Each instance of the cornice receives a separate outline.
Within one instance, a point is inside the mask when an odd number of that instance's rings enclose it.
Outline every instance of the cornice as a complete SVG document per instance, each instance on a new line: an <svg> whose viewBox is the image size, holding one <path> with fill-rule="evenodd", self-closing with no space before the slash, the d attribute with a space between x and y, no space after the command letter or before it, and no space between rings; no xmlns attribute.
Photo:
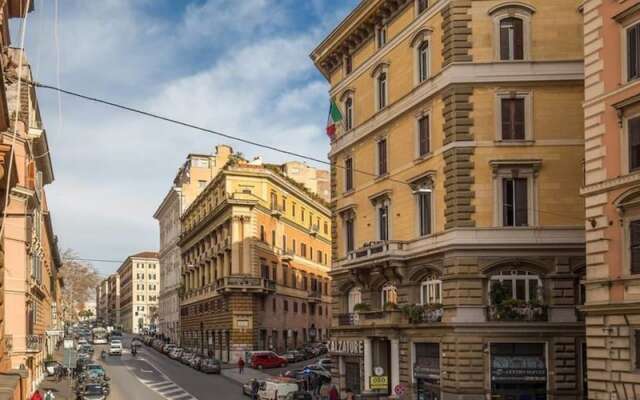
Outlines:
<svg viewBox="0 0 640 400"><path fill-rule="evenodd" d="M635 173L606 180L599 183L589 185L584 187L580 190L580 194L584 196L590 196L623 188L629 186L640 185L640 172Z"/></svg>
<svg viewBox="0 0 640 400"><path fill-rule="evenodd" d="M422 102L438 94L443 90L451 85L458 84L468 84L476 86L481 84L494 83L556 82L580 81L584 79L584 66L582 60L568 60L564 61L541 61L473 63L452 63L432 78L417 86L408 93L381 111L374 114L361 124L350 131L337 137L331 146L329 157L332 157L408 111ZM340 85L332 90L332 95L342 89Z"/></svg>

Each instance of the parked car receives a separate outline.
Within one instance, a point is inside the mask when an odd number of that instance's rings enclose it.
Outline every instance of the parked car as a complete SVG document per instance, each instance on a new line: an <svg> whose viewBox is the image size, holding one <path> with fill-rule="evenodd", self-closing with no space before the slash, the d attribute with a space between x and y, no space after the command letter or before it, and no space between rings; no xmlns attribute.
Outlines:
<svg viewBox="0 0 640 400"><path fill-rule="evenodd" d="M286 358L280 356L273 352L269 351L263 352L255 352L251 354L250 367L259 369L268 368L272 368L283 367L287 366L288 362Z"/></svg>
<svg viewBox="0 0 640 400"><path fill-rule="evenodd" d="M289 393L294 393L299 391L299 386L296 381L288 378L278 377L265 380L260 386L258 393L259 400L279 400L286 397Z"/></svg>
<svg viewBox="0 0 640 400"><path fill-rule="evenodd" d="M112 342L110 345L108 353L110 356L113 355L117 355L121 356L123 348L122 349L122 344L118 342Z"/></svg>
<svg viewBox="0 0 640 400"><path fill-rule="evenodd" d="M94 348L92 345L88 344L83 344L79 346L78 351L92 354L94 353Z"/></svg>
<svg viewBox="0 0 640 400"><path fill-rule="evenodd" d="M170 344L165 344L162 349L162 352L166 354L170 353L171 350L176 348L177 347L175 344L169 343Z"/></svg>
<svg viewBox="0 0 640 400"><path fill-rule="evenodd" d="M90 363L85 366L86 373L89 374L93 374L103 378L107 377L106 376L106 372L102 365L95 363Z"/></svg>
<svg viewBox="0 0 640 400"><path fill-rule="evenodd" d="M212 358L202 358L200 364L200 371L201 371L208 374L212 373L215 374L220 374L221 372L222 366L220 361Z"/></svg>
<svg viewBox="0 0 640 400"><path fill-rule="evenodd" d="M183 351L183 352L179 358L179 361L186 365L187 365L190 359L194 356L193 353L187 351Z"/></svg>
<svg viewBox="0 0 640 400"><path fill-rule="evenodd" d="M45 370L47 375L50 376L54 376L56 373L57 368L64 366L59 362L54 360L50 360L52 361L45 361Z"/></svg>
<svg viewBox="0 0 640 400"><path fill-rule="evenodd" d="M89 383L83 385L79 387L76 393L77 395L77 400L106 400L108 392L104 386L100 384L94 383Z"/></svg>
<svg viewBox="0 0 640 400"><path fill-rule="evenodd" d="M202 358L198 355L195 355L189 360L188 365L195 369L199 369L200 367L200 363Z"/></svg>
<svg viewBox="0 0 640 400"><path fill-rule="evenodd" d="M177 360L182 356L183 350L184 349L179 348L175 348L169 353L169 357L172 359Z"/></svg>
<svg viewBox="0 0 640 400"><path fill-rule="evenodd" d="M287 359L288 363L294 363L305 360L304 359L304 357L302 353L298 351L294 350L290 350L286 352L285 352L282 356Z"/></svg>

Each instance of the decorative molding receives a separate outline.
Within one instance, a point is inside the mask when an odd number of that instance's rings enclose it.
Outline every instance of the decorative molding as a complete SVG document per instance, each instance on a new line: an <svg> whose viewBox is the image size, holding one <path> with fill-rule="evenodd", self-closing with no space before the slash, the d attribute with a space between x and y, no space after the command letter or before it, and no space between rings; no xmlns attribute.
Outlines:
<svg viewBox="0 0 640 400"><path fill-rule="evenodd" d="M491 7L488 11L488 15L492 15L503 9L508 8L516 8L523 9L527 11L532 14L536 12L536 8L531 5L523 2L517 1L508 1Z"/></svg>

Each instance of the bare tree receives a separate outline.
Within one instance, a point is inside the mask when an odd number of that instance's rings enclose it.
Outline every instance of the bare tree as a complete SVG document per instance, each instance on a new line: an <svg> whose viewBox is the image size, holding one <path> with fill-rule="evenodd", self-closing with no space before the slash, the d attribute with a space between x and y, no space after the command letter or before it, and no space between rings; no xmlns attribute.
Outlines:
<svg viewBox="0 0 640 400"><path fill-rule="evenodd" d="M100 280L99 276L92 264L79 260L76 252L71 249L66 249L62 255L62 266L60 270L60 274L63 278L64 286L62 292L63 301L66 315L63 316L68 320L71 319L76 320L79 312L83 310L86 302L92 298L94 291Z"/></svg>

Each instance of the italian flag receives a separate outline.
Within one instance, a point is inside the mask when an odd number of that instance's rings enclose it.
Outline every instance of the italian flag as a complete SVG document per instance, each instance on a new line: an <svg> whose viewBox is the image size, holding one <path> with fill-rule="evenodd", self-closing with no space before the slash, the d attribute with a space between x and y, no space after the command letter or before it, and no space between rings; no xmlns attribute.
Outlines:
<svg viewBox="0 0 640 400"><path fill-rule="evenodd" d="M333 140L335 136L337 124L341 122L343 118L341 113L334 100L332 100L330 104L329 114L327 124L326 131L331 140Z"/></svg>

